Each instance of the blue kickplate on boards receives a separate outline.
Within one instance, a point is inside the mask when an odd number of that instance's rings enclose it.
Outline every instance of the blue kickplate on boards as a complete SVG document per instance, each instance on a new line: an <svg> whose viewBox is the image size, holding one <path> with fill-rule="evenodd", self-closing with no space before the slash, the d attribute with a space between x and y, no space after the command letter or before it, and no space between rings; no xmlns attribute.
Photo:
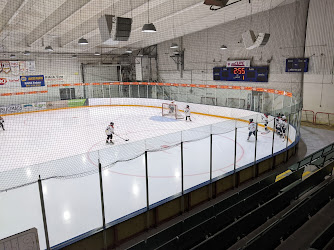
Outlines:
<svg viewBox="0 0 334 250"><path fill-rule="evenodd" d="M154 121L163 122L177 122L178 120L172 118L161 116L153 116L149 118L151 119L150 120Z"/></svg>

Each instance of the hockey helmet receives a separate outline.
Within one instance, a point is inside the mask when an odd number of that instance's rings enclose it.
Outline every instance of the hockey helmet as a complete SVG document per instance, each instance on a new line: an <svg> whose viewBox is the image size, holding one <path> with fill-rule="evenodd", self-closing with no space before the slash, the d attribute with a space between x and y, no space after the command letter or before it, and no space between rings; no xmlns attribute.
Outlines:
<svg viewBox="0 0 334 250"><path fill-rule="evenodd" d="M253 123L253 119L249 119L250 124L252 121Z"/></svg>
<svg viewBox="0 0 334 250"><path fill-rule="evenodd" d="M189 108L189 105L186 105L186 108Z"/></svg>
<svg viewBox="0 0 334 250"><path fill-rule="evenodd" d="M113 126L115 124L113 122L109 122L111 123L109 124Z"/></svg>

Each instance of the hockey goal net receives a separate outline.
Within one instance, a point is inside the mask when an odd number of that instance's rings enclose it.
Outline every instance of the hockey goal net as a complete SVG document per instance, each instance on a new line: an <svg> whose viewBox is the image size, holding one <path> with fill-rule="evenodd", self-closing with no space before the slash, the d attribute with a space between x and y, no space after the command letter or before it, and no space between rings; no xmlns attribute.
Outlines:
<svg viewBox="0 0 334 250"><path fill-rule="evenodd" d="M182 114L180 112L177 105L176 104L166 103L162 103L162 116L166 116L175 118L176 119L182 119L184 118Z"/></svg>

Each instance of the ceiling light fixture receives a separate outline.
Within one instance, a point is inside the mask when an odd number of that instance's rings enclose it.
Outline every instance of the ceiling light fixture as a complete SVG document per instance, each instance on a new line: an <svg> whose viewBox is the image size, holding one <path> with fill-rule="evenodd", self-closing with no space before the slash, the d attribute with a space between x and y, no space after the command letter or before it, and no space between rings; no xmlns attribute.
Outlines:
<svg viewBox="0 0 334 250"><path fill-rule="evenodd" d="M177 49L179 47L177 43L172 43L170 47L172 49ZM173 38L175 38L175 28L174 17L173 20ZM175 13L175 7L174 0L173 1L173 13Z"/></svg>
<svg viewBox="0 0 334 250"><path fill-rule="evenodd" d="M131 54L132 52L132 50L130 49L126 49L126 53L127 53Z"/></svg>
<svg viewBox="0 0 334 250"><path fill-rule="evenodd" d="M172 43L170 47L172 49L177 49L179 47L178 44L174 43Z"/></svg>
<svg viewBox="0 0 334 250"><path fill-rule="evenodd" d="M222 50L226 50L227 48L227 46L223 44L224 45L221 45L220 49ZM224 29L224 33L223 31L224 39L224 41L226 37L225 36L225 26ZM224 23L225 25L225 20L226 14L224 14Z"/></svg>
<svg viewBox="0 0 334 250"><path fill-rule="evenodd" d="M157 31L156 30L156 29L153 23L150 23L149 18L149 0L148 1L148 16L147 14L148 19L148 23L144 24L143 29L142 27L142 32L152 33Z"/></svg>
<svg viewBox="0 0 334 250"><path fill-rule="evenodd" d="M78 42L80 45L87 45L88 44L88 40L82 37L82 38L79 39Z"/></svg>
<svg viewBox="0 0 334 250"><path fill-rule="evenodd" d="M146 25L145 23L142 29L142 32L151 33L157 32L156 31L156 29L153 23L147 23Z"/></svg>
<svg viewBox="0 0 334 250"><path fill-rule="evenodd" d="M102 54L98 52L95 52L94 55L96 56L100 56Z"/></svg>
<svg viewBox="0 0 334 250"><path fill-rule="evenodd" d="M46 46L45 49L47 51L52 52L55 50L50 46Z"/></svg>

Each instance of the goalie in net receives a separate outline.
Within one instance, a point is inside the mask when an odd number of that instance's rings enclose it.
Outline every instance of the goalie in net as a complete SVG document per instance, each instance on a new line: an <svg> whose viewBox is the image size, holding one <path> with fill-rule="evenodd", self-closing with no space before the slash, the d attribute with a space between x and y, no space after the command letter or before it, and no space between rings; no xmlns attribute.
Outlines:
<svg viewBox="0 0 334 250"><path fill-rule="evenodd" d="M176 105L173 100L171 103L162 103L162 116L166 116L175 118L176 119L182 119L184 118L182 114L180 112L177 105Z"/></svg>

